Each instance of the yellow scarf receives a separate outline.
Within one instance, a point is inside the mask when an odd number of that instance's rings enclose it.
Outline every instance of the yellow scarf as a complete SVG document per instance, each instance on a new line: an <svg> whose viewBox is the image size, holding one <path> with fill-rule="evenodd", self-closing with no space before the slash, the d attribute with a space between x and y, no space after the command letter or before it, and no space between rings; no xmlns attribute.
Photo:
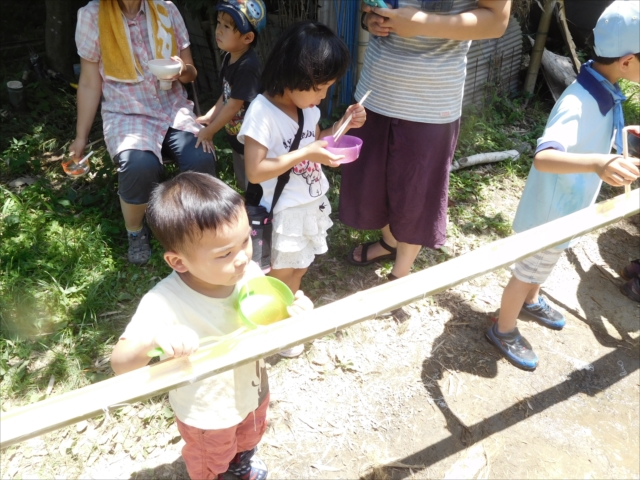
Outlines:
<svg viewBox="0 0 640 480"><path fill-rule="evenodd" d="M142 81L144 75L140 64L133 51L126 18L122 12L117 0L100 0L99 5L98 24L101 53L105 76L108 79L128 83L136 83ZM156 59L166 59L178 54L176 40L169 13L162 0L146 0L146 17L150 43L153 49Z"/></svg>

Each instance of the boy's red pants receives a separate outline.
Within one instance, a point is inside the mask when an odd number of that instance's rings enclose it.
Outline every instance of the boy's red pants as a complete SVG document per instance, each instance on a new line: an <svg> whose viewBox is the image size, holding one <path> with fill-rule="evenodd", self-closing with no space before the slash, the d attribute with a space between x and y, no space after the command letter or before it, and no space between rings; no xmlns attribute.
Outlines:
<svg viewBox="0 0 640 480"><path fill-rule="evenodd" d="M217 479L219 474L226 472L230 462L237 453L253 449L260 441L267 427L266 415L269 403L269 395L267 395L262 404L253 412L248 415L240 424L225 429L213 430L205 430L187 425L176 418L177 427L186 444L181 451L190 477L194 480L212 480Z"/></svg>

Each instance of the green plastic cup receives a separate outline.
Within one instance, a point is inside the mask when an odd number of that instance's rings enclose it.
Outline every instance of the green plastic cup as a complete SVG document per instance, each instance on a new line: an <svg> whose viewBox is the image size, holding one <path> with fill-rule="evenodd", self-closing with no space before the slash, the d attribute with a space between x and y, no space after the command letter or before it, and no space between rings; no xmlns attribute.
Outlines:
<svg viewBox="0 0 640 480"><path fill-rule="evenodd" d="M242 286L238 298L238 310L242 320L248 327L253 329L280 321L289 317L287 307L292 305L294 300L294 296L288 286L279 280L272 277L265 276L252 279Z"/></svg>

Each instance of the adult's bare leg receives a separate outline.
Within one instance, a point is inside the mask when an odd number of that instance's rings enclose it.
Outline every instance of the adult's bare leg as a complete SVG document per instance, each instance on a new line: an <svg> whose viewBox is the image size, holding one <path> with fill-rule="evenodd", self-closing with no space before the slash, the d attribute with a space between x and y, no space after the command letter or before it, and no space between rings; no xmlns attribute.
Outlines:
<svg viewBox="0 0 640 480"><path fill-rule="evenodd" d="M148 204L135 205L126 203L120 197L120 204L125 224L127 231L136 232L142 229L144 215Z"/></svg>
<svg viewBox="0 0 640 480"><path fill-rule="evenodd" d="M397 256L391 273L396 277L400 278L409 275L414 262L421 249L421 245L415 245L398 241L397 246Z"/></svg>

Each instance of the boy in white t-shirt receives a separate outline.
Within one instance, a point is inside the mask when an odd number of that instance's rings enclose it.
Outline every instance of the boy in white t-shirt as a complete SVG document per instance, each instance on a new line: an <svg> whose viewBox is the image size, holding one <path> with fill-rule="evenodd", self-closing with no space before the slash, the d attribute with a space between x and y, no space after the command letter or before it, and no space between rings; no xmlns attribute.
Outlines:
<svg viewBox="0 0 640 480"><path fill-rule="evenodd" d="M249 223L242 197L221 181L209 175L187 171L156 187L147 208L147 221L155 236L165 249L164 259L174 271L143 297L135 314L114 349L111 359L112 368L117 375L147 365L149 350L159 346L165 353L164 358L188 356L197 350L200 338L207 336L222 336L236 330L242 325L235 306L239 289L238 283L263 274L258 266L251 262L252 248ZM227 471L242 479L263 480L267 477L267 467L253 455L266 429L266 413L269 402L269 388L264 361L260 360L169 392L169 399L176 416L177 427L186 443L182 452L190 476L194 479L215 479ZM313 308L312 302L299 291L289 313L293 315Z"/></svg>

